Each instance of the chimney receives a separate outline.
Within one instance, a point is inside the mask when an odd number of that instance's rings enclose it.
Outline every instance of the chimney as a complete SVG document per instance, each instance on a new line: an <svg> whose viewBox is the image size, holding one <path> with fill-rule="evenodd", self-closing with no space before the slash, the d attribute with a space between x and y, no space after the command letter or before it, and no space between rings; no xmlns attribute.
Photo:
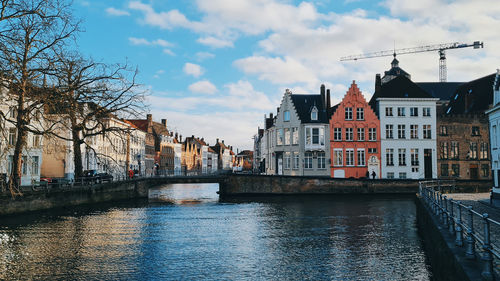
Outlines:
<svg viewBox="0 0 500 281"><path fill-rule="evenodd" d="M161 119L161 122L166 129L167 127L167 119Z"/></svg>
<svg viewBox="0 0 500 281"><path fill-rule="evenodd" d="M325 95L325 86L323 83L320 87L320 93L321 95Z"/></svg>
<svg viewBox="0 0 500 281"><path fill-rule="evenodd" d="M326 102L327 110L329 113L331 106L331 100L330 93L330 89L327 89L326 94Z"/></svg>
<svg viewBox="0 0 500 281"><path fill-rule="evenodd" d="M216 145L219 144L219 139L217 137L216 141Z"/></svg>
<svg viewBox="0 0 500 281"><path fill-rule="evenodd" d="M151 127L152 125L152 114L148 114L146 115L147 119L148 127Z"/></svg>
<svg viewBox="0 0 500 281"><path fill-rule="evenodd" d="M270 117L268 118L273 119L273 113L270 113Z"/></svg>
<svg viewBox="0 0 500 281"><path fill-rule="evenodd" d="M380 74L376 74L375 87L375 92L378 92L381 88L381 76Z"/></svg>
<svg viewBox="0 0 500 281"><path fill-rule="evenodd" d="M277 113L279 113L280 108L278 106L277 109Z"/></svg>
<svg viewBox="0 0 500 281"><path fill-rule="evenodd" d="M182 135L180 135L179 138L179 142L182 142Z"/></svg>

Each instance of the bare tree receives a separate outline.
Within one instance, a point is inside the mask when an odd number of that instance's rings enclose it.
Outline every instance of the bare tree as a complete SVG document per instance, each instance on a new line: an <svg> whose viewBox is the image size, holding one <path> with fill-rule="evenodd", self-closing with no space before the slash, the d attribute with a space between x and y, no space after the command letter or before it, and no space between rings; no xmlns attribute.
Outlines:
<svg viewBox="0 0 500 281"><path fill-rule="evenodd" d="M51 112L57 116L67 116L66 127L70 130L74 156L75 177L81 177L84 170L83 166L82 145L92 150L93 148L89 141L96 137L109 137L113 135L126 135L128 128L116 125L108 120L136 116L145 110L144 93L136 82L137 70L130 69L127 65L115 64L111 65L83 58L79 55L60 52L56 63L57 73L57 86L58 98L51 108ZM58 138L65 138L65 136L58 134ZM100 154L94 151L95 156Z"/></svg>
<svg viewBox="0 0 500 281"><path fill-rule="evenodd" d="M28 134L44 135L49 130L43 128L44 122L36 121L42 118L41 113L45 102L53 97L53 89L48 89L44 83L44 76L54 74L55 49L64 46L78 29L78 24L72 18L70 5L64 0L16 0L15 7L20 11L36 11L36 13L28 13L21 16L9 16L0 22L2 32L0 39L0 66L3 71L1 81L7 92L14 113L9 116L2 116L6 121L17 128L12 161L12 167L9 179L9 188L13 196L19 193L19 187L21 176L22 154L26 147ZM4 12L10 10L4 8Z"/></svg>

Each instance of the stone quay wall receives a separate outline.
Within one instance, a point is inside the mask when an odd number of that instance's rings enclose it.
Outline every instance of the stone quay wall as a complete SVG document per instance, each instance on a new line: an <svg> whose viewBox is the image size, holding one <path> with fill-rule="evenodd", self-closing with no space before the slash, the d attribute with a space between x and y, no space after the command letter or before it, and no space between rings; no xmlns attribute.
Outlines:
<svg viewBox="0 0 500 281"><path fill-rule="evenodd" d="M219 191L220 197L237 196L257 196L280 195L321 194L415 194L418 192L419 180L381 179L341 179L325 177L285 176L249 175L238 174L228 175L220 184ZM487 192L491 189L492 183L488 180L456 180L454 192ZM443 187L445 193L448 187Z"/></svg>

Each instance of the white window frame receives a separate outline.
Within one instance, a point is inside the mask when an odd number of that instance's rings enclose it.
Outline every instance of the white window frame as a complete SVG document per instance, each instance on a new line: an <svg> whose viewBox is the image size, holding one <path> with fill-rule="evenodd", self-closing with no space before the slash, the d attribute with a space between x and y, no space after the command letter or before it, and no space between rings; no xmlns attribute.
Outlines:
<svg viewBox="0 0 500 281"><path fill-rule="evenodd" d="M362 167L366 166L366 156L365 149L357 149L357 166L361 166Z"/></svg>
<svg viewBox="0 0 500 281"><path fill-rule="evenodd" d="M343 166L343 149L337 148L335 148L334 151L334 166L339 167Z"/></svg>
<svg viewBox="0 0 500 281"><path fill-rule="evenodd" d="M356 118L357 116L356 120L365 120L364 117L364 108L360 107L361 108L356 108Z"/></svg>
<svg viewBox="0 0 500 281"><path fill-rule="evenodd" d="M334 141L342 141L342 128L334 128Z"/></svg>
<svg viewBox="0 0 500 281"><path fill-rule="evenodd" d="M377 139L377 129L375 128L369 128L369 141L376 141Z"/></svg>
<svg viewBox="0 0 500 281"><path fill-rule="evenodd" d="M365 141L365 128L357 128L357 141Z"/></svg>
<svg viewBox="0 0 500 281"><path fill-rule="evenodd" d="M353 108L351 107L345 107L345 120L353 120Z"/></svg>
<svg viewBox="0 0 500 281"><path fill-rule="evenodd" d="M354 150L353 148L349 148L345 150L345 165L351 167L355 166L355 157Z"/></svg>
<svg viewBox="0 0 500 281"><path fill-rule="evenodd" d="M345 128L345 140L348 141L353 141L353 128Z"/></svg>
<svg viewBox="0 0 500 281"><path fill-rule="evenodd" d="M286 110L284 112L284 122L286 122L290 121L290 111Z"/></svg>

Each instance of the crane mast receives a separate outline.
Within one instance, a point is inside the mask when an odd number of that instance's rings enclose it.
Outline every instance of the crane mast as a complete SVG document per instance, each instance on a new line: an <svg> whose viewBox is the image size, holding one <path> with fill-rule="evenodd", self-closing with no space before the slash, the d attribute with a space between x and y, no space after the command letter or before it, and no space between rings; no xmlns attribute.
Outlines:
<svg viewBox="0 0 500 281"><path fill-rule="evenodd" d="M473 47L474 49L483 48L484 44L482 43L484 42L476 41L470 44L461 43L457 42L441 44L428 45L416 47L390 50L369 53L357 55L347 56L341 57L339 61L347 61L352 60L365 59L377 57L392 56L415 53L427 52L432 51L438 51L439 55L439 78L440 82L446 82L447 78L446 55L445 50Z"/></svg>

